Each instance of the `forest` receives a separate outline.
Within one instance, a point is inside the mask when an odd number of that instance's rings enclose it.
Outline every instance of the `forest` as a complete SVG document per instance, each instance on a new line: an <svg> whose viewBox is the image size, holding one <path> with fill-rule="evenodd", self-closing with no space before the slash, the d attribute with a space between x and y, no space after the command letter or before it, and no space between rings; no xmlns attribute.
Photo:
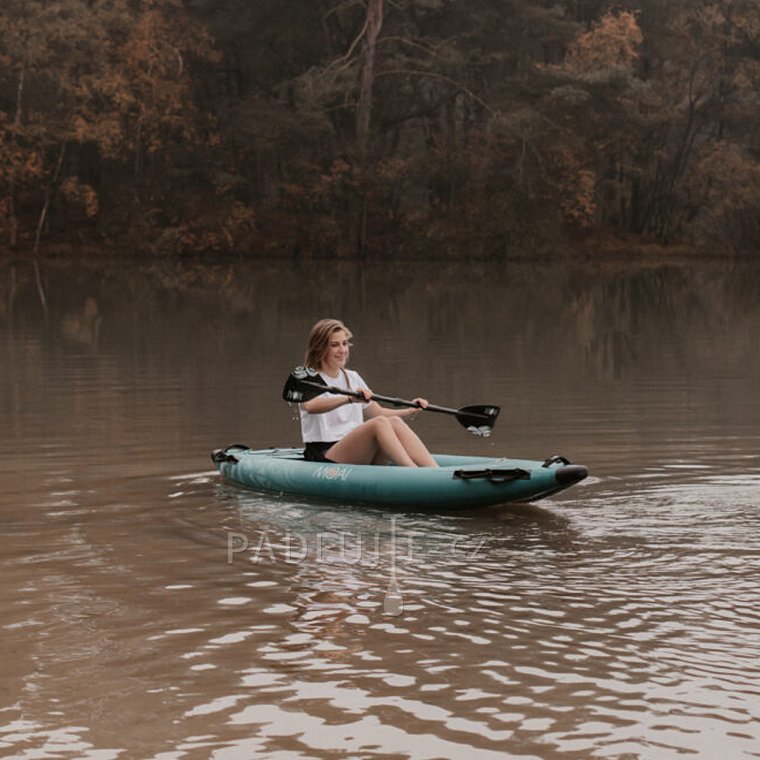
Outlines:
<svg viewBox="0 0 760 760"><path fill-rule="evenodd" d="M760 3L753 0L331 0L1 0L0 5L0 250L10 255L67 252L181 255L233 253L253 257L460 257L501 258L588 247L596 251L637 244L731 255L757 255L760 238Z"/></svg>

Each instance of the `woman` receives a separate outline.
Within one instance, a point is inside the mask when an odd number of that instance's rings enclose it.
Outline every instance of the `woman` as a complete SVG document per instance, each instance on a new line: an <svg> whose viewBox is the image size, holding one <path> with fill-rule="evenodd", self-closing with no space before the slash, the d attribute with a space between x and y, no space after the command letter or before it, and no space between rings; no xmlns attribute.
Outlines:
<svg viewBox="0 0 760 760"><path fill-rule="evenodd" d="M317 370L329 385L360 392L366 400L360 401L351 396L324 393L299 405L303 440L305 444L305 457L311 461L324 461L336 463L369 464L386 463L390 460L397 465L412 467L421 466L436 467L436 463L422 441L401 418L414 417L420 409L411 408L400 410L384 408L372 399L372 394L359 374L346 368L349 355L351 332L340 320L324 319L314 325L310 333L304 364L308 368ZM416 402L423 408L427 406L427 400L418 398Z"/></svg>

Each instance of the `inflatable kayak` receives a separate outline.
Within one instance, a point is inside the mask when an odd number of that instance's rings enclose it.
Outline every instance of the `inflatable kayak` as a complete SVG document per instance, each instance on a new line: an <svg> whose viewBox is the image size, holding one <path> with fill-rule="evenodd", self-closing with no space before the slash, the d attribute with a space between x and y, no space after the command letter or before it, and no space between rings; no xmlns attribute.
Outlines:
<svg viewBox="0 0 760 760"><path fill-rule="evenodd" d="M448 509L474 508L510 502L530 502L550 496L584 479L588 473L586 466L572 464L563 457L555 456L543 461L447 455L433 455L440 468L410 468L393 466L340 464L311 462L303 459L303 449L289 448L253 450L241 444L213 451L211 457L226 481L244 487L283 495L387 507L402 507Z"/></svg>

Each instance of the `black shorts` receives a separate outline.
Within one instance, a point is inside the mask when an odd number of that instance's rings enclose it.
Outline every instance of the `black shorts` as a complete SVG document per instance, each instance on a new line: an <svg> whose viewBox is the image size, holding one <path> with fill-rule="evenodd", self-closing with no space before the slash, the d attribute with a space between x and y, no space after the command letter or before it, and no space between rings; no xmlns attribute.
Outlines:
<svg viewBox="0 0 760 760"><path fill-rule="evenodd" d="M327 462L331 463L334 462L325 456L325 453L333 446L335 442L325 442L319 441L317 442L309 442L305 443L304 457L307 461L318 462Z"/></svg>

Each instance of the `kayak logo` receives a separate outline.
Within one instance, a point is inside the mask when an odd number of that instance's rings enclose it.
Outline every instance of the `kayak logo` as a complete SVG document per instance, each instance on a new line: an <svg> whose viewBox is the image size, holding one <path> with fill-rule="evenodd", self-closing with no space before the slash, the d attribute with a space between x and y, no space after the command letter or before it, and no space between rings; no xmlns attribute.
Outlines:
<svg viewBox="0 0 760 760"><path fill-rule="evenodd" d="M348 480L351 472L351 468L345 467L339 467L332 465L322 465L315 470L311 477L331 481L336 480L340 480L344 481Z"/></svg>

